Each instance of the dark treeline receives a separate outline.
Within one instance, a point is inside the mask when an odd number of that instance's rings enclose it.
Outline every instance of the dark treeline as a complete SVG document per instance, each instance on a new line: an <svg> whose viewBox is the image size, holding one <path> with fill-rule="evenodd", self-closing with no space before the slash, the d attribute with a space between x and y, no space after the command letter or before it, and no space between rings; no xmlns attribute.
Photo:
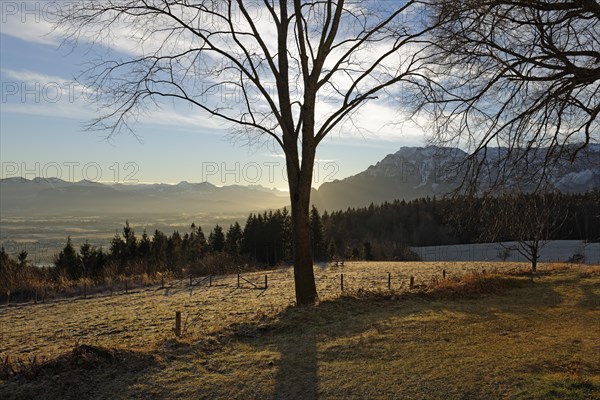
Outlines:
<svg viewBox="0 0 600 400"><path fill-rule="evenodd" d="M99 283L111 282L127 276L155 276L159 273L175 276L221 274L293 262L291 218L288 209L280 210L248 215L244 228L237 222L225 230L218 224L206 235L200 226L191 224L188 232L182 233L175 231L168 235L156 229L150 236L145 230L139 237L128 222L112 240L107 250L93 246L86 242L77 249L69 238L50 268L34 268L27 260L27 253L22 251L17 260L11 258L2 250L0 258L0 289L3 293L19 291L19 283L30 280L71 281L86 279ZM310 214L313 254L315 261L362 259L367 260L417 260L418 256L411 250L410 246L422 246L464 244L486 241L486 233L490 226L499 225L491 221L497 216L506 215L506 200L502 198L468 200L464 198L444 199L427 198L408 202L400 201L321 214L313 207ZM556 217L561 222L548 239L599 241L600 235L600 212L599 191L583 194L548 194L544 204L559 205ZM509 234L501 235L499 240L516 240ZM521 195L526 199L533 195Z"/></svg>
<svg viewBox="0 0 600 400"><path fill-rule="evenodd" d="M326 243L344 251L336 254L349 258L366 244L371 246L373 258L381 260L403 260L411 257L412 253L406 249L410 246L428 246L479 243L489 241L490 228L500 226L495 219L508 217L508 225L512 217L526 220L529 216L517 215L511 216L506 214L508 199L501 197L482 199L452 198L446 199L426 198L408 202L398 201L361 208L350 208L346 210L323 214L322 219ZM583 194L568 194L552 193L544 195L546 204L552 204L557 211L555 215L551 215L548 224L558 226L546 240L583 240L592 242L600 240L600 193L596 191ZM499 233L493 237L503 241L524 239L512 236L508 231ZM533 198L540 198L540 195L520 195L519 198L525 202ZM527 213L527 210L516 208L513 213Z"/></svg>

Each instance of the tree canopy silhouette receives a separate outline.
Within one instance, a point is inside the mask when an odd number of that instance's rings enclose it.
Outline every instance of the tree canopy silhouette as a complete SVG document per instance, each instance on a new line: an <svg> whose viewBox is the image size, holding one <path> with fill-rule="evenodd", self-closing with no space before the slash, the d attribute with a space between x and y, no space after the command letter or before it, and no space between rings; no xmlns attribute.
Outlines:
<svg viewBox="0 0 600 400"><path fill-rule="evenodd" d="M92 0L70 4L63 11L57 27L73 42L87 41L112 45L121 40L131 44L127 58L119 60L100 60L87 71L87 85L101 89L99 101L106 107L103 114L90 124L92 128L107 129L112 134L123 129L133 129L131 124L139 114L158 99L174 99L194 106L200 111L229 123L250 142L270 137L285 153L290 195L294 251L294 273L297 304L312 304L317 297L313 271L309 213L311 184L317 146L331 132L351 125L358 110L369 102L381 101L378 96L400 98L401 87L421 86L424 80L423 65L429 57L427 35L436 25L424 16L428 9L424 1L340 0L311 1L295 0L214 1L146 0Z"/></svg>
<svg viewBox="0 0 600 400"><path fill-rule="evenodd" d="M435 59L431 82L436 82L428 93L428 106L421 109L432 112L435 132L434 141L444 145L460 145L469 150L465 188L474 189L492 168L494 186L522 186L543 187L555 167L574 160L583 148L599 140L600 84L600 4L593 0L469 0L463 1L437 0L435 10L439 20L444 21L435 31L435 47L430 48ZM534 163L534 159L542 159L543 163ZM500 152L492 147L505 147Z"/></svg>

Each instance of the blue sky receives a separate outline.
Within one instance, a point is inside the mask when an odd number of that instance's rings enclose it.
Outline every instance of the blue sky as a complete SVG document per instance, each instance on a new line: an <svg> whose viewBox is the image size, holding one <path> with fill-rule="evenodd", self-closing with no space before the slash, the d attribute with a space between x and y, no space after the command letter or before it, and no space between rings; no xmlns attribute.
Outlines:
<svg viewBox="0 0 600 400"><path fill-rule="evenodd" d="M0 78L2 89L0 108L0 155L2 163L2 178L14 176L32 176L59 177L65 180L87 179L106 182L155 182L176 183L180 181L198 182L206 180L217 185L232 184L255 184L286 189L283 153L268 140L258 145L247 146L242 139L235 141L222 124L199 110L172 104L161 104L159 109L152 108L133 127L135 134L121 133L106 141L106 132L86 131L84 125L99 115L92 95L74 82L84 69L85 63L96 57L126 57L128 53L97 47L60 47L59 39L50 33L51 21L43 2L17 2L1 1L0 50ZM318 187L324 181L343 178L358 173L403 146L423 145L422 133L416 128L368 126L360 132L337 133L325 139L318 149L314 186ZM370 115L376 121L379 115Z"/></svg>

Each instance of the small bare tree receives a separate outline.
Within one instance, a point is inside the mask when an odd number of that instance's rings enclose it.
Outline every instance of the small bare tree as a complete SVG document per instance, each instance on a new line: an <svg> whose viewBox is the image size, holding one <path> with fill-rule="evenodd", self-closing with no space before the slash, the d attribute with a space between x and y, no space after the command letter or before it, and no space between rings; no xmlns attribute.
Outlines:
<svg viewBox="0 0 600 400"><path fill-rule="evenodd" d="M433 113L434 129L433 142L444 145L460 145L469 151L463 189L481 189L482 179L488 188L528 186L533 190L540 189L555 166L573 161L591 143L598 142L600 102L600 4L594 0L467 0L463 1L437 0L435 10L440 23L435 32L435 47L429 47L437 60L431 74L435 83L427 94L427 106L421 109Z"/></svg>
<svg viewBox="0 0 600 400"><path fill-rule="evenodd" d="M485 224L483 236L487 241L496 242L508 239L515 242L515 244L501 244L504 249L510 251L516 251L531 263L531 273L535 274L537 270L537 264L540 257L540 252L552 237L563 225L567 217L566 210L563 210L558 196L550 193L538 194L531 194L517 193L488 200L483 212L483 224Z"/></svg>
<svg viewBox="0 0 600 400"><path fill-rule="evenodd" d="M428 10L424 1L342 0L307 1L303 0L203 0L191 1L169 0L87 0L71 4L63 13L57 26L73 42L101 42L110 45L125 37L135 44L133 56L120 60L100 60L87 71L87 85L100 89L106 106L105 113L92 124L93 128L107 129L112 133L128 127L143 108L161 98L173 99L191 105L200 111L229 123L248 138L249 142L270 137L285 153L290 196L294 243L294 273L297 304L313 304L317 296L312 263L309 216L311 183L317 146L331 132L344 126L364 104L377 101L378 97L398 96L400 85L421 85L424 80L423 65L429 56L424 50L432 44L426 39L432 28L424 17ZM233 94L236 99L224 102L215 101L215 94Z"/></svg>

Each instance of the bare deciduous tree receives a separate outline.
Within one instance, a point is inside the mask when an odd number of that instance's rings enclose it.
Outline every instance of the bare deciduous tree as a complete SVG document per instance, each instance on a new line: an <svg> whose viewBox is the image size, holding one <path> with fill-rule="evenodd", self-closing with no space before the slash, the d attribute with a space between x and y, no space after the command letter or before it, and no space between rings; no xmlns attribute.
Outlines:
<svg viewBox="0 0 600 400"><path fill-rule="evenodd" d="M462 187L472 190L480 186L482 178L492 178L490 186L498 187L505 184L539 186L557 165L573 161L586 146L599 140L600 86L600 4L593 0L469 0L463 1L437 0L435 10L439 21L446 21L436 31L435 48L430 48L436 55L436 68L431 71L433 82L426 109L434 115L434 142L449 145L460 144L469 150L468 171ZM493 147L504 147L500 150L489 151Z"/></svg>
<svg viewBox="0 0 600 400"><path fill-rule="evenodd" d="M201 0L88 0L71 5L62 15L56 29L65 32L67 40L97 42L109 44L126 37L136 45L129 51L136 55L122 60L102 60L87 71L88 85L101 89L107 112L91 124L93 128L107 129L112 133L128 127L141 110L160 98L175 99L229 123L251 140L271 138L285 153L290 195L295 248L294 273L297 304L312 304L317 296L312 263L309 216L311 182L317 146L328 134L350 122L359 108L383 95L397 96L400 85L421 85L424 79L421 69L428 56L426 35L434 27L425 23L426 3L421 1L343 0L308 1L304 0L231 0L227 1ZM220 96L233 94L237 99L224 102L215 101L215 93Z"/></svg>
<svg viewBox="0 0 600 400"><path fill-rule="evenodd" d="M517 252L531 263L531 273L535 274L537 270L537 264L540 257L540 252L552 237L563 226L568 215L561 205L560 198L549 193L537 194L530 194L518 193L503 196L485 203L483 212L484 226L482 238L491 242L500 241L502 246L505 250ZM502 243L506 238L514 242Z"/></svg>

